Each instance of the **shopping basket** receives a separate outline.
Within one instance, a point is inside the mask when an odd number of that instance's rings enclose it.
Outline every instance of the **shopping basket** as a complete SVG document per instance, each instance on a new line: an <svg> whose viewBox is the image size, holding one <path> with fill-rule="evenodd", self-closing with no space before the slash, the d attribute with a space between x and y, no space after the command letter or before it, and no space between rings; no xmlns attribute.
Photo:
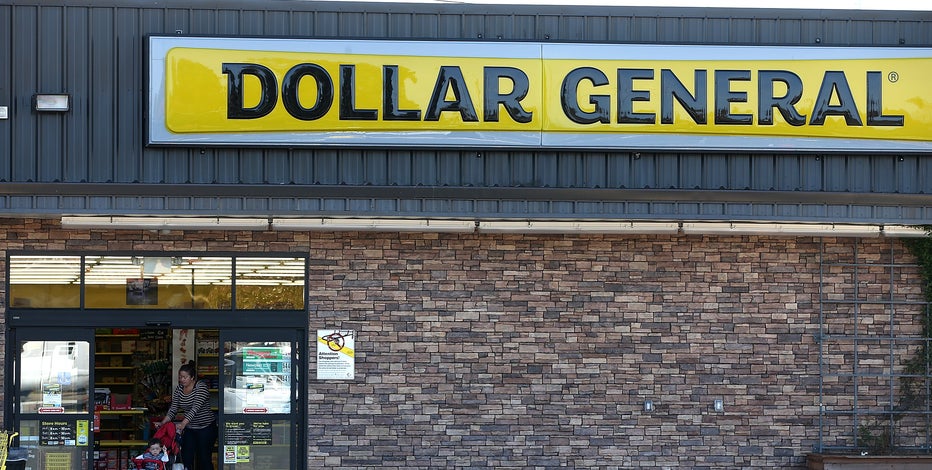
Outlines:
<svg viewBox="0 0 932 470"><path fill-rule="evenodd" d="M18 432L10 433L6 431L0 431L0 470L6 470L6 465L8 453L14 439L18 434Z"/></svg>

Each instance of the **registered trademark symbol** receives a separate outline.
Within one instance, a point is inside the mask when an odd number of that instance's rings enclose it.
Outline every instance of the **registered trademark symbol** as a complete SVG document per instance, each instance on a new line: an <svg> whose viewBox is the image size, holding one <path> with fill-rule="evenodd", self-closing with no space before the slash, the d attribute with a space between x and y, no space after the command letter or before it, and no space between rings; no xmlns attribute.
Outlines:
<svg viewBox="0 0 932 470"><path fill-rule="evenodd" d="M888 75L888 80L892 83L894 83L898 81L899 77L898 73L894 71L895 72L890 72Z"/></svg>

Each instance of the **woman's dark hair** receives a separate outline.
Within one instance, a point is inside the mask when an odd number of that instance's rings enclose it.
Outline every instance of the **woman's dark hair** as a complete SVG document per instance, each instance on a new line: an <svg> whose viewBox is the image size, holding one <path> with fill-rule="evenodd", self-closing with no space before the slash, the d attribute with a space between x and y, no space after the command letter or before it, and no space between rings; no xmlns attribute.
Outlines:
<svg viewBox="0 0 932 470"><path fill-rule="evenodd" d="M179 367L179 372L185 372L192 378L196 377L196 372L195 363L193 360L189 360L188 363L184 364Z"/></svg>

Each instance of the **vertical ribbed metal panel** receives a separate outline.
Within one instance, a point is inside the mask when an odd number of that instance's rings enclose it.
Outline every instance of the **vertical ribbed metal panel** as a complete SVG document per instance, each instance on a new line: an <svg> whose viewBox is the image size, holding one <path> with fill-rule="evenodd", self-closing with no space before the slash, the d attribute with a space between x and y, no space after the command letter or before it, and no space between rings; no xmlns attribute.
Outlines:
<svg viewBox="0 0 932 470"><path fill-rule="evenodd" d="M466 149L426 150L144 148L145 70L144 37L149 34L244 35L282 37L401 38L497 41L502 40L681 43L696 44L909 45L932 46L932 14L871 17L846 12L793 15L762 10L686 10L549 7L367 5L302 2L237 2L235 7L212 1L210 8L173 2L150 5L117 1L91 6L50 5L46 2L0 6L0 62L15 65L0 69L0 105L9 105L11 118L0 123L0 180L52 182L246 183L496 187L710 189L865 192L932 194L932 159L914 155L777 155L539 151ZM71 113L31 113L31 96L37 92L68 92L74 99Z"/></svg>
<svg viewBox="0 0 932 470"><path fill-rule="evenodd" d="M57 8L40 8L37 13L37 29L49 33L36 36L38 50L48 51L36 57L37 89L44 92L57 93L65 91L62 70L66 69L62 28L63 21L62 10ZM61 116L40 116L44 120L43 135L38 136L38 152L34 168L30 168L29 172L34 174L36 180L47 181L61 178L65 123Z"/></svg>
<svg viewBox="0 0 932 470"><path fill-rule="evenodd" d="M37 180L35 164L39 157L38 142L39 117L31 112L31 94L39 91L38 74L38 21L39 7L15 8L12 19L10 47L15 55L11 64L17 64L12 69L12 86L15 93L13 99L9 122L13 132L12 141L16 143L11 155L12 161L10 176L11 180L18 181ZM54 124L55 116L46 116L46 124ZM31 90L25 94L22 90ZM54 135L48 138L55 139Z"/></svg>
<svg viewBox="0 0 932 470"><path fill-rule="evenodd" d="M115 12L115 57L114 84L117 118L122 122L131 122L144 114L146 103L138 98L141 90L140 84L147 82L142 67L137 66L137 61L132 58L143 49L143 39L139 33L138 9L118 8ZM139 173L140 161L138 150L145 145L145 136L142 128L138 126L116 126L115 131L116 135L113 168L113 179L119 181L133 181Z"/></svg>
<svg viewBox="0 0 932 470"><path fill-rule="evenodd" d="M81 93L82 98L88 99L88 122L90 134L90 145L88 150L89 180L97 182L114 180L114 167L121 156L116 152L115 137L121 129L138 117L118 108L118 99L115 92L118 85L116 81L117 67L114 7L89 8L89 13L87 33L90 37L88 55L82 63L88 64L91 75L91 89ZM138 67L139 63L128 58L124 66Z"/></svg>
<svg viewBox="0 0 932 470"><path fill-rule="evenodd" d="M7 26L0 29L0 44L9 44L8 48L0 45L0 64L13 64L13 54L14 48L13 37L12 20L13 9L9 6L0 6L0 25ZM9 125L10 120L0 121L0 180L7 181L11 179L12 155L13 126ZM9 67L0 67L0 106L7 106L8 113L12 114L14 107L14 96L13 85L14 71L17 67L7 66ZM5 146L2 142L10 143Z"/></svg>

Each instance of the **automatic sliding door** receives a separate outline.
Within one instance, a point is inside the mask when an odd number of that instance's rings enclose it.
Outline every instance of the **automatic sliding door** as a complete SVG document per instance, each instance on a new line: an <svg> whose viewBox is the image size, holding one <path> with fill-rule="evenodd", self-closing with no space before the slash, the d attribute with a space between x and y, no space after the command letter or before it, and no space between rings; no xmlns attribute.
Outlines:
<svg viewBox="0 0 932 470"><path fill-rule="evenodd" d="M222 355L220 433L218 457L223 470L259 469L280 470L295 470L300 461L296 454L297 444L303 442L302 417L305 411L297 406L299 393L298 377L301 366L298 353L301 342L297 330L252 330L241 332L221 331Z"/></svg>
<svg viewBox="0 0 932 470"><path fill-rule="evenodd" d="M91 352L93 348L93 330L74 328L66 331L50 329L21 328L16 330L17 355L14 359L14 399L13 408L15 428L19 435L19 446L28 450L27 468L34 470L59 469L89 469L93 441L92 432L93 417Z"/></svg>

